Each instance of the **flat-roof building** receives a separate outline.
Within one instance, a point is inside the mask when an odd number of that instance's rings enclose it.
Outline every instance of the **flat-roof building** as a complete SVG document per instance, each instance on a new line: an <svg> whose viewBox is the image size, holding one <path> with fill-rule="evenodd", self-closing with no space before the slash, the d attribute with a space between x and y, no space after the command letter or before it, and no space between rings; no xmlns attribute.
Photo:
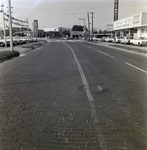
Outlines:
<svg viewBox="0 0 147 150"><path fill-rule="evenodd" d="M147 12L141 12L136 14L135 14L119 20L113 22L113 27L112 31L116 32L115 33L115 36L125 37L123 36L130 37L147 37Z"/></svg>

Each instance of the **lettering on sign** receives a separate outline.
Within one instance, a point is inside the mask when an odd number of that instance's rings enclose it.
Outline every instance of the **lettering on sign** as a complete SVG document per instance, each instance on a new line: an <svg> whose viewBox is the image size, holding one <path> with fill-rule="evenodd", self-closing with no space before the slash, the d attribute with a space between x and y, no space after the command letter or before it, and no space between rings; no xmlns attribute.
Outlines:
<svg viewBox="0 0 147 150"><path fill-rule="evenodd" d="M140 19L140 15L138 14L139 15L135 15L133 18L133 24L138 24Z"/></svg>
<svg viewBox="0 0 147 150"><path fill-rule="evenodd" d="M133 18L129 18L124 20L124 24L129 24L133 22Z"/></svg>
<svg viewBox="0 0 147 150"><path fill-rule="evenodd" d="M143 15L144 14L139 13L134 15L133 15L127 18L121 19L123 20L115 21L113 24L113 28L114 30L119 29L128 28L131 27L129 28L135 27L142 24L141 20L144 20L142 19L141 19Z"/></svg>
<svg viewBox="0 0 147 150"><path fill-rule="evenodd" d="M107 24L107 30L109 31L113 30L113 24Z"/></svg>

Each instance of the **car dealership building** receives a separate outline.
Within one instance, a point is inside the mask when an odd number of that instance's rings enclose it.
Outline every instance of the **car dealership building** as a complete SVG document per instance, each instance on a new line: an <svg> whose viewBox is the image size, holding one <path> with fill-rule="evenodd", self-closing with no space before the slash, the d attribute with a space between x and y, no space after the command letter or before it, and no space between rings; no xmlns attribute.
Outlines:
<svg viewBox="0 0 147 150"><path fill-rule="evenodd" d="M115 36L124 37L130 37L128 38L133 37L131 38L140 37L147 37L147 12L142 12L135 14L119 20L113 22L113 27L112 32L115 33Z"/></svg>

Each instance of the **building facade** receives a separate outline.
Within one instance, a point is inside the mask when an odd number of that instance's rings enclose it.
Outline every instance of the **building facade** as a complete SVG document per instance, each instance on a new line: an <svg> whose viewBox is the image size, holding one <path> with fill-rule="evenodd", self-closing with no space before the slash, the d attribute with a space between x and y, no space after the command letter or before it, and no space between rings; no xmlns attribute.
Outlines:
<svg viewBox="0 0 147 150"><path fill-rule="evenodd" d="M70 34L71 28L59 27L53 27L49 28L41 28L43 29L45 33L45 37L52 38L57 38L66 37L70 37Z"/></svg>
<svg viewBox="0 0 147 150"><path fill-rule="evenodd" d="M117 20L119 21L114 21L113 24L113 30L111 30L115 32L115 36L124 37L133 37L131 38L138 37L147 37L147 12L141 12L136 14L135 14L127 17L123 19Z"/></svg>
<svg viewBox="0 0 147 150"><path fill-rule="evenodd" d="M82 38L84 35L83 31L71 31L70 33L70 37L74 39L77 38Z"/></svg>

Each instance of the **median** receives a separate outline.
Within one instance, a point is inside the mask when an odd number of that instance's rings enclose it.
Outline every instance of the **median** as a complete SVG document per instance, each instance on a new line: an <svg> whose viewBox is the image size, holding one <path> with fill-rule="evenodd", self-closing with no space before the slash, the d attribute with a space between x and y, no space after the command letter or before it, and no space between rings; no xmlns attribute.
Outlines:
<svg viewBox="0 0 147 150"><path fill-rule="evenodd" d="M6 60L10 59L14 57L17 57L21 54L17 51L0 51L0 63Z"/></svg>

